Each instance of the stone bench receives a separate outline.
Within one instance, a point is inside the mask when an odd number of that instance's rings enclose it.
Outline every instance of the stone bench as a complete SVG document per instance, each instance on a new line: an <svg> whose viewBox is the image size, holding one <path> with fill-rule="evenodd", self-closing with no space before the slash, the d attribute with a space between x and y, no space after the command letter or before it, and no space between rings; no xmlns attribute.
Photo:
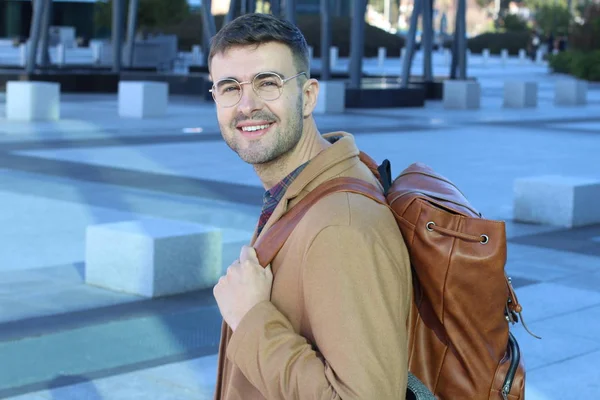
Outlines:
<svg viewBox="0 0 600 400"><path fill-rule="evenodd" d="M8 81L6 91L6 118L9 120L32 121L47 121L58 120L60 117L60 84L49 82L13 81Z"/></svg>
<svg viewBox="0 0 600 400"><path fill-rule="evenodd" d="M507 49L502 49L500 55L501 63L503 66L506 65L507 62L509 57L509 53Z"/></svg>
<svg viewBox="0 0 600 400"><path fill-rule="evenodd" d="M487 65L490 57L490 50L486 48L482 50L482 63L485 65Z"/></svg>
<svg viewBox="0 0 600 400"><path fill-rule="evenodd" d="M444 81L443 96L443 100L444 108L449 109L476 109L480 108L481 91L479 83L469 80L448 80L450 79Z"/></svg>
<svg viewBox="0 0 600 400"><path fill-rule="evenodd" d="M241 246L250 242L252 233L237 231L223 231L215 227L178 221L153 218L88 226L86 233L85 272L85 280L87 284L115 291L149 297L157 297L210 288L214 286L232 262L239 257Z"/></svg>
<svg viewBox="0 0 600 400"><path fill-rule="evenodd" d="M345 110L345 93L346 89L344 81L319 81L319 92L316 105L314 111L315 114L326 114L343 113Z"/></svg>
<svg viewBox="0 0 600 400"><path fill-rule="evenodd" d="M379 47L378 50L377 63L378 61L378 67L381 68L384 66L385 61L387 58L387 48L385 47Z"/></svg>
<svg viewBox="0 0 600 400"><path fill-rule="evenodd" d="M588 86L586 81L574 79L564 79L556 82L555 87L555 105L566 106L570 106L585 105L587 102L587 92Z"/></svg>
<svg viewBox="0 0 600 400"><path fill-rule="evenodd" d="M509 108L533 108L537 106L538 100L538 86L537 82L517 81L506 81L504 85L504 107Z"/></svg>
<svg viewBox="0 0 600 400"><path fill-rule="evenodd" d="M168 94L169 88L167 83L162 82L140 81L119 81L118 94L119 116L123 117L144 118L160 117L166 114L168 102Z"/></svg>
<svg viewBox="0 0 600 400"><path fill-rule="evenodd" d="M330 47L330 68L333 69L335 68L339 61L339 49L337 46L334 46Z"/></svg>
<svg viewBox="0 0 600 400"><path fill-rule="evenodd" d="M518 221L553 225L570 228L600 223L600 179L560 176L538 176L517 179L514 184L514 219Z"/></svg>

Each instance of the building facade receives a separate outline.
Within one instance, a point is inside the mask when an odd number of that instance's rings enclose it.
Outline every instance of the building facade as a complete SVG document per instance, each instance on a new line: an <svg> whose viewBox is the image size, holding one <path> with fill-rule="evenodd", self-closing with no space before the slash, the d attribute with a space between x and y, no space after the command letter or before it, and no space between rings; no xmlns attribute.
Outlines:
<svg viewBox="0 0 600 400"><path fill-rule="evenodd" d="M52 19L49 26L70 26L75 28L76 36L80 37L91 38L94 34L94 4L97 0L54 0L52 3ZM0 0L0 38L18 38L23 39L28 37L30 31L32 16L32 4L31 0Z"/></svg>
<svg viewBox="0 0 600 400"><path fill-rule="evenodd" d="M76 37L91 38L99 32L95 32L94 17L95 3L102 0L52 0L52 19L49 26L65 26L74 27ZM32 0L0 0L0 38L15 38L21 40L26 39L29 35L32 17ZM298 14L320 14L320 0L296 0L296 10ZM351 15L351 1L345 0L332 0L333 15ZM213 13L220 14L229 7L229 0L212 0ZM191 6L196 7L200 4L202 0L188 0Z"/></svg>

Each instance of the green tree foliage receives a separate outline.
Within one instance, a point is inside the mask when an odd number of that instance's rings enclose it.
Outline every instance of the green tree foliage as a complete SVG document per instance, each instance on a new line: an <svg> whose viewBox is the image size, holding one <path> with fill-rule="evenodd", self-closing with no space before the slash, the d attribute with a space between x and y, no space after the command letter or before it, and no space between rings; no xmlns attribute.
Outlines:
<svg viewBox="0 0 600 400"><path fill-rule="evenodd" d="M569 0L522 0L522 4L526 6L531 9L536 9L541 7L545 5L553 5L555 4L560 6L567 7L568 1Z"/></svg>
<svg viewBox="0 0 600 400"><path fill-rule="evenodd" d="M579 78L594 81L600 81L600 4L589 3L587 7L581 13L583 24L573 23L569 37L569 50L549 57L550 66L556 72L567 73Z"/></svg>
<svg viewBox="0 0 600 400"><path fill-rule="evenodd" d="M537 27L541 30L544 35L549 35L550 33L559 34L567 34L572 20L572 15L565 5L558 4L560 5L548 4L544 4L535 9L535 19Z"/></svg>
<svg viewBox="0 0 600 400"><path fill-rule="evenodd" d="M517 15L511 14L507 14L501 18L500 25L500 30L507 32L524 32L528 30L527 21L521 17Z"/></svg>
<svg viewBox="0 0 600 400"><path fill-rule="evenodd" d="M570 74L578 78L591 81L600 81L600 50L590 51L587 52L575 50L573 51L566 51L549 57L549 64L553 71L557 73L563 73Z"/></svg>
<svg viewBox="0 0 600 400"><path fill-rule="evenodd" d="M481 8L486 8L490 6L493 0L476 0L476 4Z"/></svg>
<svg viewBox="0 0 600 400"><path fill-rule="evenodd" d="M569 43L571 48L583 51L600 50L600 4L591 4L582 12L583 24L573 24L571 33L569 37Z"/></svg>
<svg viewBox="0 0 600 400"><path fill-rule="evenodd" d="M151 29L167 27L177 24L186 18L190 13L189 6L187 0L139 0L139 4L137 17L138 21L138 29ZM112 14L112 0L104 1L100 0L95 3L95 27L97 32L101 32L110 31ZM128 1L126 1L124 12L126 14L128 7Z"/></svg>

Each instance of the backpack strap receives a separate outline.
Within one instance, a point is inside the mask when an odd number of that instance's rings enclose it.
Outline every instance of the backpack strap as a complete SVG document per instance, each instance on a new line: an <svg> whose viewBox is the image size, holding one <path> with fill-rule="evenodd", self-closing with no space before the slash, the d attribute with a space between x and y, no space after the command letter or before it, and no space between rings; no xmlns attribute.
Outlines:
<svg viewBox="0 0 600 400"><path fill-rule="evenodd" d="M359 158L362 163L365 164L382 185L384 190L384 194L386 195L392 184L391 165L389 160L385 159L381 165L377 165L374 159L367 154L361 151L359 154Z"/></svg>
<svg viewBox="0 0 600 400"><path fill-rule="evenodd" d="M349 192L363 195L383 205L387 205L386 199L377 187L367 182L357 178L345 177L340 177L324 182L312 191L295 205L266 231L256 242L254 246L261 266L265 267L270 264L285 243L287 239L309 209L321 199L331 194L339 192Z"/></svg>

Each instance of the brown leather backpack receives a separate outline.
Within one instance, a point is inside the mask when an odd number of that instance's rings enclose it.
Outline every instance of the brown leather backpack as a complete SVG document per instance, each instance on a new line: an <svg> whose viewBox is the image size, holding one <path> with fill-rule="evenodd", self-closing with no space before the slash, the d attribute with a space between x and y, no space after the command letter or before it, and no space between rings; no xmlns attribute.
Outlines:
<svg viewBox="0 0 600 400"><path fill-rule="evenodd" d="M425 165L414 164L405 169L392 183L389 162L385 161L379 168L370 157L361 152L361 159L377 177L384 187L385 197L377 187L361 180L352 178L337 178L324 183L310 193L274 224L255 246L261 265L265 266L270 263L302 217L315 202L327 195L342 191L358 193L390 207L397 221L410 254L413 276L414 298L409 327L409 369L439 400L470 399L516 400L524 398L525 369L517 341L509 330L509 323L517 323L522 309L504 269L507 251L505 226L503 222L484 219L470 204L454 184Z"/></svg>

